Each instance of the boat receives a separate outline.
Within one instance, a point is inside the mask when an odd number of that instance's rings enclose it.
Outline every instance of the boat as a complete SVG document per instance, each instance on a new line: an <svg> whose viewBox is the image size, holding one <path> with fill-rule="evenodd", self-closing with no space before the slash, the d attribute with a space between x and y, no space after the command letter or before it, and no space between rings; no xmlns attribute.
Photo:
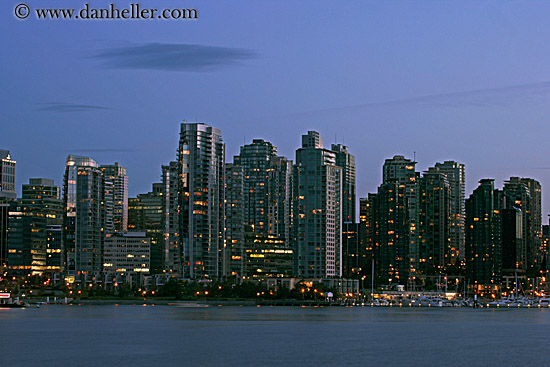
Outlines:
<svg viewBox="0 0 550 367"><path fill-rule="evenodd" d="M28 303L24 302L13 302L13 300L10 293L0 293L0 308L6 309L7 308L23 308L31 306Z"/></svg>

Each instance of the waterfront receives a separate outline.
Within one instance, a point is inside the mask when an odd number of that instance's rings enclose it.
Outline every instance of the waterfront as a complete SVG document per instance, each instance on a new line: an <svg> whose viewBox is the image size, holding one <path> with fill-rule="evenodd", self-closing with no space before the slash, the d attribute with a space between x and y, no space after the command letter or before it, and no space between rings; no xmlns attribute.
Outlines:
<svg viewBox="0 0 550 367"><path fill-rule="evenodd" d="M125 306L48 306L38 309L0 310L0 328L4 336L0 349L3 365L40 366L232 366L297 365L304 366L345 365L402 366L444 366L544 365L547 359L546 351L550 332L550 310L544 309L475 310L469 309L314 308L284 307L211 307Z"/></svg>

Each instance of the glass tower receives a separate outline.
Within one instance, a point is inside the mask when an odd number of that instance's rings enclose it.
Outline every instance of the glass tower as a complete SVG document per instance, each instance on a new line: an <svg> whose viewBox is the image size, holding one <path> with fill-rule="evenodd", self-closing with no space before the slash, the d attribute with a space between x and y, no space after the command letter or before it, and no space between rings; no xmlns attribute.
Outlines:
<svg viewBox="0 0 550 367"><path fill-rule="evenodd" d="M203 123L182 123L181 126L177 165L178 175L178 193L180 238L183 248L183 263L184 277L192 279L217 279L227 275L229 271L226 260L225 225L225 147L220 130Z"/></svg>
<svg viewBox="0 0 550 367"><path fill-rule="evenodd" d="M64 232L63 239L66 255L66 270L70 275L86 274L90 272L97 272L102 270L102 249L104 238L105 216L105 196L103 175L96 162L88 157L73 155L69 155L66 162L63 190L63 196L64 216L63 220Z"/></svg>

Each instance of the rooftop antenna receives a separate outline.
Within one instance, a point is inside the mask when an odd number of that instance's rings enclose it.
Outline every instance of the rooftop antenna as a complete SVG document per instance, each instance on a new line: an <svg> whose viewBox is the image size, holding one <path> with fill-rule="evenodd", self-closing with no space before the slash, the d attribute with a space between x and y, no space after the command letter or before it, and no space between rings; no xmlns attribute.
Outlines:
<svg viewBox="0 0 550 367"><path fill-rule="evenodd" d="M417 163L416 162L416 151L414 151L413 154L413 162Z"/></svg>

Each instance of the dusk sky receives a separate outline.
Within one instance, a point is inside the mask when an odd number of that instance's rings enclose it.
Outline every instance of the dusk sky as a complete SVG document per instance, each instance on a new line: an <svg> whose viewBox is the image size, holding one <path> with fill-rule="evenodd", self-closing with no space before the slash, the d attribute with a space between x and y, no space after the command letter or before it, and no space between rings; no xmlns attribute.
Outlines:
<svg viewBox="0 0 550 367"><path fill-rule="evenodd" d="M226 160L231 163L240 146L259 137L276 144L280 154L295 160L295 152L307 130L319 130L328 148L335 140L349 146L357 161L357 198L378 190L384 160L398 154L418 160L417 170L423 171L437 162L455 160L466 164L467 197L481 178L494 178L499 188L511 175L539 179L543 189L543 224L550 209L550 164L548 126L550 119L550 2L518 1L345 1L140 1L142 8L197 8L198 20L38 20L33 14L23 21L14 17L14 9L21 1L0 2L0 61L2 122L0 126L0 149L8 149L17 162L16 183L18 193L30 177L52 178L61 186L67 154L89 155L100 164L119 162L128 169L130 197L150 191L152 183L160 181L161 165L175 159L181 121L204 122L221 129L226 146ZM86 1L25 1L31 7L83 7ZM109 6L109 1L88 1L96 8ZM130 1L116 1L117 8L129 7Z"/></svg>

